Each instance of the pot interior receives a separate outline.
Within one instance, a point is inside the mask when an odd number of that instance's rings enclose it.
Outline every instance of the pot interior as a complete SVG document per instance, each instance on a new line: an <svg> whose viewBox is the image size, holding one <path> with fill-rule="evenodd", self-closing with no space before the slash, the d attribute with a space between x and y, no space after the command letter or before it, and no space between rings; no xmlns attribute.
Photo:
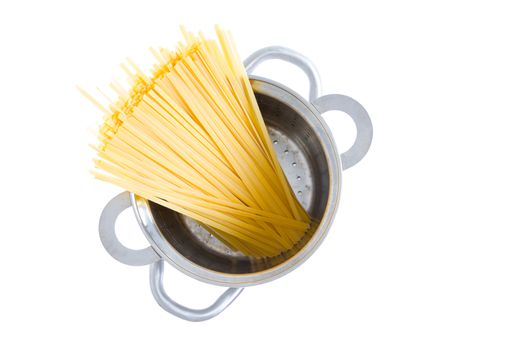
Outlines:
<svg viewBox="0 0 525 350"><path fill-rule="evenodd" d="M277 257L263 259L244 256L240 253L233 251L214 236L204 227L197 222L185 216L152 202L148 203L154 221L159 231L169 244L187 259L200 266L217 272L229 274L240 274L260 272L278 265L289 259L304 247L315 233L328 205L328 195L330 187L330 176L328 163L324 149L316 133L305 117L301 113L312 113L307 107L298 112L280 99L276 98L257 90L254 84L257 100L279 159L280 163L293 190L300 202L313 219L311 227L302 240L296 244L293 248Z"/></svg>

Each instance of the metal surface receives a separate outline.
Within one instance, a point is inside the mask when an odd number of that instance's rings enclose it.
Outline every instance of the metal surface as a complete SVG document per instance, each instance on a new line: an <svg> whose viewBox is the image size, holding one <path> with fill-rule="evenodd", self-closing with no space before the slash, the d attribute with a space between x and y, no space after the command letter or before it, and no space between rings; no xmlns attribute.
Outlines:
<svg viewBox="0 0 525 350"><path fill-rule="evenodd" d="M344 112L352 118L356 126L356 140L349 150L346 151L341 154L341 158L343 169L344 171L357 163L365 156L369 149L373 138L373 127L369 115L362 105L350 97L344 95L334 94L322 96L311 103L322 113L329 111L336 110Z"/></svg>
<svg viewBox="0 0 525 350"><path fill-rule="evenodd" d="M162 260L160 260L150 265L150 287L153 295L158 304L166 311L182 319L194 322L198 322L207 320L216 316L226 309L239 295L242 292L243 288L228 288L213 304L206 308L202 309L192 309L179 304L171 299L166 293L163 286L163 276L164 264Z"/></svg>
<svg viewBox="0 0 525 350"><path fill-rule="evenodd" d="M123 211L131 206L131 202L129 192L123 192L110 200L103 210L99 222L99 233L102 244L108 253L117 260L125 264L134 266L147 265L152 263L160 259L159 255L150 247L138 250L130 249L121 244L116 235L115 230L115 224L118 217Z"/></svg>
<svg viewBox="0 0 525 350"><path fill-rule="evenodd" d="M232 250L217 239L204 227L196 221L130 193L125 192L111 200L102 213L100 228L101 239L107 251L118 260L128 264L139 265L150 263L150 284L153 296L162 308L176 316L191 321L201 321L214 317L228 307L241 292L243 287L267 282L283 276L302 264L318 247L327 234L334 217L339 201L341 182L341 164L346 169L358 162L367 152L372 138L372 127L368 115L362 106L349 97L341 95L329 95L318 98L320 87L320 79L314 66L307 58L294 51L280 47L269 47L252 54L245 62L247 71L251 72L263 61L271 59L281 59L295 64L307 74L310 82L310 103L287 87L267 79L251 76L252 86L283 170L299 201L309 213L313 220L310 230L292 249L278 257L262 259L245 256ZM230 287L208 308L196 310L182 306L168 297L162 283L164 261L189 276L208 283ZM354 145L339 157L332 135L320 113L331 110L341 110L352 117L357 127L357 137ZM116 217L131 204L140 226L152 247L137 251L126 248L116 239L114 228Z"/></svg>
<svg viewBox="0 0 525 350"><path fill-rule="evenodd" d="M132 194L132 203L139 223L148 240L165 261L186 274L199 280L213 284L230 287L243 287L267 282L285 275L301 264L315 251L326 235L331 224L339 201L341 178L341 164L331 133L316 108L292 91L279 84L262 78L252 77L252 86L256 94L257 100L276 149L285 174L301 202L314 220L311 228L294 248L280 256L269 259L252 258L237 254L232 255L223 248L221 241L202 239L202 228L188 222L183 216L173 211Z"/></svg>
<svg viewBox="0 0 525 350"><path fill-rule="evenodd" d="M261 49L255 52L243 61L248 74L252 74L256 67L265 61L275 59L282 60L293 64L303 70L310 82L309 101L314 101L321 93L321 86L319 73L312 62L305 56L295 51L285 47L277 46L269 46Z"/></svg>
<svg viewBox="0 0 525 350"><path fill-rule="evenodd" d="M121 244L116 235L115 228L116 219L123 211L131 206L133 194L126 192L122 192L108 202L101 214L99 225L99 231L101 242L108 253L117 260L125 264L135 266L146 265L150 264L150 286L153 296L162 308L174 315L189 321L204 321L217 315L230 305L241 292L243 288L229 288L211 305L204 309L191 309L183 306L177 303L167 296L162 284L163 278L163 262L155 251L152 246L138 250L130 249ZM195 232L199 232L195 227Z"/></svg>

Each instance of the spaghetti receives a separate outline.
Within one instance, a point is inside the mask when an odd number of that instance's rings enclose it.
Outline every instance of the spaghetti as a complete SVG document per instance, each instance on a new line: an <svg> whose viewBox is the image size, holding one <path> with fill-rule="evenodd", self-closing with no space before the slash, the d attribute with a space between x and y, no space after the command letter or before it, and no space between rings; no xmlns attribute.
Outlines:
<svg viewBox="0 0 525 350"><path fill-rule="evenodd" d="M186 40L173 51L165 49L151 50L157 61L150 73L146 74L130 60L121 66L129 77L131 87L128 91L116 82L109 85L119 97L107 108L81 89L83 94L105 113L105 117L98 134L99 141L93 174L96 178L114 184L149 200L193 218L211 229L212 233L233 249L253 257L269 257L278 255L288 250L302 238L310 223L310 218L295 197L279 164L247 75L229 33L216 28L218 42L181 30Z"/></svg>

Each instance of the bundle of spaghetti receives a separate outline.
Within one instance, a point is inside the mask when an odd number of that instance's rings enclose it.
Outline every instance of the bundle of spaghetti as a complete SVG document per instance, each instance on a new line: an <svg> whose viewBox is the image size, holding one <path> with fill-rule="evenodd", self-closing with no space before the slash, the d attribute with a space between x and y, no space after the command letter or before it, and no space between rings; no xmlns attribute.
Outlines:
<svg viewBox="0 0 525 350"><path fill-rule="evenodd" d="M270 257L278 255L292 248L303 236L310 224L310 218L295 197L279 164L247 74L237 53L230 34L216 27L218 42L182 30L186 43L179 43L175 50L151 49L157 62L148 74L130 60L122 67L129 78L129 91L116 82L109 85L118 97L106 107L82 90L80 91L104 112L105 116L98 133L100 144L96 146L95 177L121 187L142 197L192 218L211 230L213 235L235 250L254 257Z"/></svg>

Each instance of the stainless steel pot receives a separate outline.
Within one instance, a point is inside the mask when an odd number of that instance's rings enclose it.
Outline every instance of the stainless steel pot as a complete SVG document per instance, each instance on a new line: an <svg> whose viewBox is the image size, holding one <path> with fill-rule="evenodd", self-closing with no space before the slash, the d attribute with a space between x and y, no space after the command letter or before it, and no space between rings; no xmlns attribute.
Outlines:
<svg viewBox="0 0 525 350"><path fill-rule="evenodd" d="M120 262L130 265L150 265L150 283L152 294L161 307L174 315L189 321L201 321L209 319L217 315L230 305L245 287L267 282L283 276L302 264L318 247L329 230L338 206L341 186L341 173L361 160L369 149L372 138L372 124L366 111L358 102L347 96L335 94L320 96L320 80L314 65L303 55L283 47L269 47L257 51L244 61L249 74L262 62L271 59L280 59L296 65L306 73L310 82L309 102L288 88L268 79L250 75L253 88L283 169L299 200L312 217L315 223L296 247L282 256L266 260L247 257L231 250L193 220L128 192L123 192L111 200L102 211L99 226L100 238L107 252ZM200 310L190 309L175 302L166 293L163 287L163 275L164 261L189 276L208 283L229 287L210 307ZM354 121L357 129L356 141L350 149L339 155L331 133L321 114L331 110L345 111ZM118 240L115 233L115 222L119 214L131 205L140 226L151 246L140 250L127 249Z"/></svg>

